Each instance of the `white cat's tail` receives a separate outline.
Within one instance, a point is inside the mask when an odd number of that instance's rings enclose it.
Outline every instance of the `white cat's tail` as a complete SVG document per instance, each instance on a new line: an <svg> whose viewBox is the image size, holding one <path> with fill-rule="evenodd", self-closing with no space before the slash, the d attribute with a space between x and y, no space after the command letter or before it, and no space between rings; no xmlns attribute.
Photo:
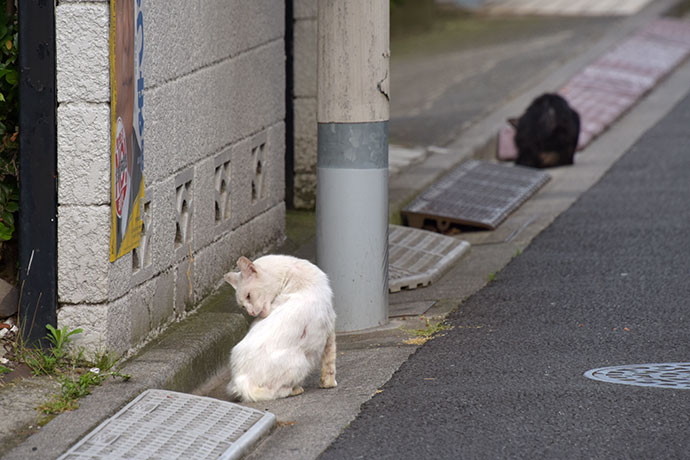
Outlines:
<svg viewBox="0 0 690 460"><path fill-rule="evenodd" d="M331 331L327 339L321 362L321 371L320 388L332 388L337 386L336 378L336 336L335 332Z"/></svg>
<svg viewBox="0 0 690 460"><path fill-rule="evenodd" d="M265 387L251 384L249 378L245 375L239 375L231 380L227 388L229 394L238 398L244 402L252 402L268 400L275 398L275 391Z"/></svg>

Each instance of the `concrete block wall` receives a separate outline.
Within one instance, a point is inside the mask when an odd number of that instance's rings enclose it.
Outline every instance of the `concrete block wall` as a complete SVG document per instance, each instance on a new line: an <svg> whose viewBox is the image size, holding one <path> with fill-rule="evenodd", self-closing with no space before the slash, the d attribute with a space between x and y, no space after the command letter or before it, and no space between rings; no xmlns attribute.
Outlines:
<svg viewBox="0 0 690 460"><path fill-rule="evenodd" d="M293 9L293 40L294 70L293 75L294 87L293 92L294 126L294 207L304 209L315 208L316 188L317 141L316 103L317 89L316 83L317 69L317 0L294 0Z"/></svg>
<svg viewBox="0 0 690 460"><path fill-rule="evenodd" d="M59 325L86 330L76 338L81 345L124 353L136 348L174 320L184 315L217 286L240 255L252 256L265 251L284 239L285 68L283 3L272 0L206 0L198 3L185 0L143 0L144 25L144 93L145 191L144 224L140 247L110 264L109 259L110 217L110 167L109 0L60 0L56 12L58 113L58 269Z"/></svg>

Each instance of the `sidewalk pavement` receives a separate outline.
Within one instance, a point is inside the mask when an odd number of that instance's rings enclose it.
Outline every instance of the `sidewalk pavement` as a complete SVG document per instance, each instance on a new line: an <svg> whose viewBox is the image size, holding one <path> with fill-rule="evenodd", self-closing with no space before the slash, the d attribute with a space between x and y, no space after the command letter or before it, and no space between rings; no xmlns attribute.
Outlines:
<svg viewBox="0 0 690 460"><path fill-rule="evenodd" d="M231 289L223 285L194 315L173 327L127 363L123 371L134 376L130 382L108 382L80 401L80 410L62 414L26 439L18 432L16 439L20 444L10 451L4 446L2 459L44 459L57 457L93 428L147 388L164 388L226 398L221 389L228 378L225 367L229 349L243 336L249 320L233 306ZM473 245L470 253L430 287L390 295L390 304L429 302L427 317L442 319L486 284L490 274L496 273L586 190L649 128L662 118L687 91L690 78L690 64L685 63L608 131L576 156L576 166L550 170L553 180L495 231L463 234ZM404 343L411 335L405 331L424 327L424 320L416 317L393 320L383 329L338 336L338 389L320 390L315 380L307 382L305 393L299 397L253 405L276 413L279 421L278 427L248 458L315 459L356 416L361 404L372 397L418 346ZM444 150L431 151L422 161L391 177L390 188L391 210L397 210L413 194L422 189L450 167L470 157L491 155L491 147L499 122L522 111L534 95L557 87L573 73L639 25L655 17L674 1L664 0L626 21L609 33L590 51L573 59L556 72L467 130ZM290 219L301 228L282 250L307 258L313 256L313 241L308 238L313 229L307 216L296 214Z"/></svg>

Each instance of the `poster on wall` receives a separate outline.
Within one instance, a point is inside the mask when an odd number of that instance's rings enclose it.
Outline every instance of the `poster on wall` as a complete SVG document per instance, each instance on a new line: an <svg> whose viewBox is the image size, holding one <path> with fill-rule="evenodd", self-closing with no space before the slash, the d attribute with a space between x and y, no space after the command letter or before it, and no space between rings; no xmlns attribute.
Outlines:
<svg viewBox="0 0 690 460"><path fill-rule="evenodd" d="M143 107L143 44L144 36L141 0L111 0L110 43L111 124L111 225L110 262L114 261L138 246L143 225L144 177L143 173L144 149L143 130L144 126Z"/></svg>

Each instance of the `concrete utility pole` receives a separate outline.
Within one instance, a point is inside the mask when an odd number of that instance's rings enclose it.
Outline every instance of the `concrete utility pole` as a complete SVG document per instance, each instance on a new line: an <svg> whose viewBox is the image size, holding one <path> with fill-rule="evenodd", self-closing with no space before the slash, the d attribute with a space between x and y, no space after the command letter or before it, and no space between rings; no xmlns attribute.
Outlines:
<svg viewBox="0 0 690 460"><path fill-rule="evenodd" d="M317 262L330 278L334 292L337 317L336 329L341 332L366 329L386 323L388 314L388 136L389 100L389 0L318 0L318 113Z"/></svg>

